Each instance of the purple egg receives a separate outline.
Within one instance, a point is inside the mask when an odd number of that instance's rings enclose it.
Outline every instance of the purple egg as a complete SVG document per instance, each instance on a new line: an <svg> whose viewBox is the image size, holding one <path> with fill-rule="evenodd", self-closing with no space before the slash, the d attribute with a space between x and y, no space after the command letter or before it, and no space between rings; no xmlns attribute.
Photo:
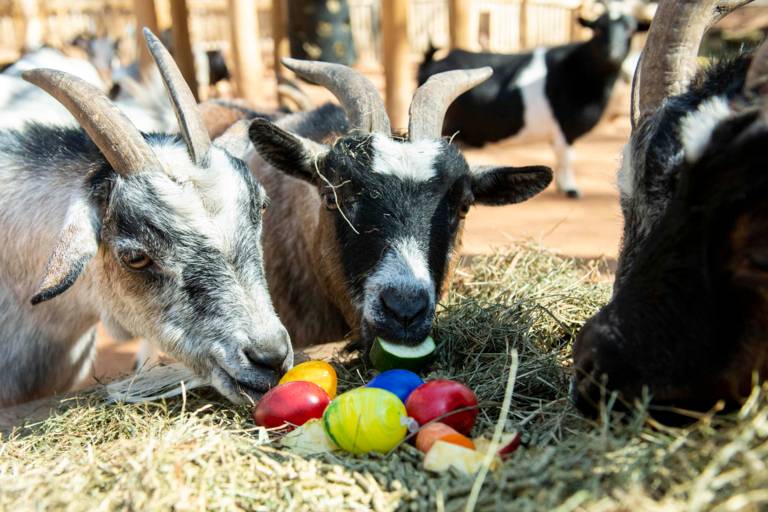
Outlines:
<svg viewBox="0 0 768 512"><path fill-rule="evenodd" d="M381 373L373 378L366 386L383 389L389 391L397 396L404 404L412 391L423 384L423 380L415 373L407 370L399 369L393 369Z"/></svg>

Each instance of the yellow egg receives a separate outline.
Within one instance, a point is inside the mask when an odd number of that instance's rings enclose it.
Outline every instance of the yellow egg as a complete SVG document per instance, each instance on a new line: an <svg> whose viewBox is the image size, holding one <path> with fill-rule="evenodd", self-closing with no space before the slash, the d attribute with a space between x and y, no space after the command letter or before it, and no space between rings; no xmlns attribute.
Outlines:
<svg viewBox="0 0 768 512"><path fill-rule="evenodd" d="M316 361L308 361L297 365L283 375L278 384L295 381L306 381L314 383L323 389L332 400L336 396L337 386L337 376L333 367L328 362L318 360Z"/></svg>
<svg viewBox="0 0 768 512"><path fill-rule="evenodd" d="M366 387L353 389L338 396L327 408L323 417L323 425L328 436L343 450L357 454L372 452L387 453L405 438L407 431L405 422L407 415L404 405L396 395L383 389Z"/></svg>

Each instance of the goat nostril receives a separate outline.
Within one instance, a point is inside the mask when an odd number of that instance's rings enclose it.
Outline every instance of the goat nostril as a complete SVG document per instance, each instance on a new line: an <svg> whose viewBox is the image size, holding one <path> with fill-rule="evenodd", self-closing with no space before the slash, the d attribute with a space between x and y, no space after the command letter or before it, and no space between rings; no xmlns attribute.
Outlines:
<svg viewBox="0 0 768 512"><path fill-rule="evenodd" d="M285 362L290 352L286 334L285 342L281 342L267 348L247 348L244 352L249 362L255 366L266 367L282 373L284 369ZM256 346L263 346L263 344L253 344Z"/></svg>
<svg viewBox="0 0 768 512"><path fill-rule="evenodd" d="M397 289L393 288L388 288L380 293L380 299L383 307L389 314L395 318L402 324L407 326L424 316L429 305L429 296L425 289L419 290L414 293L404 293Z"/></svg>

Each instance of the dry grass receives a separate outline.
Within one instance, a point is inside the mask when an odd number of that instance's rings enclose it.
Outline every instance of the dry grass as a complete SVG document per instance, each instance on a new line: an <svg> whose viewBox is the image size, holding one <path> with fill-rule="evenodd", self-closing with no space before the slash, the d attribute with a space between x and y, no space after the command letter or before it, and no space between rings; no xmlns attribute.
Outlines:
<svg viewBox="0 0 768 512"><path fill-rule="evenodd" d="M610 285L596 263L579 263L528 247L516 247L503 256L476 259L462 269L434 330L441 353L431 375L460 378L476 390L483 407L476 433L489 433L495 425L507 375L508 350L514 346L521 355L511 414L506 418L506 429L524 432L524 444L500 470L489 475L480 493L477 510L762 510L768 507L768 388L757 388L739 413L728 416L705 416L694 425L679 430L659 425L642 410L621 418L607 414L597 423L588 421L575 412L568 400L568 359L572 338L579 325L608 298ZM96 397L81 396L56 416L3 439L0 445L0 510L149 510L153 509L288 510L462 510L474 480L454 474L433 475L420 468L421 455L407 444L389 456L356 457L338 454L306 459L279 450L264 430L254 427L245 408L232 407L206 391L166 402L137 405L101 405ZM372 374L366 366L357 362L338 367L342 389L357 386Z"/></svg>

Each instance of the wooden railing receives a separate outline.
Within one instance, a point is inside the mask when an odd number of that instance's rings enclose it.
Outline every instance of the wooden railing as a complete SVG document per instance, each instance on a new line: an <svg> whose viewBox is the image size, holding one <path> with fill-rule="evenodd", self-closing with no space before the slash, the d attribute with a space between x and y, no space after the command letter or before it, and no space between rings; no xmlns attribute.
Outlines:
<svg viewBox="0 0 768 512"><path fill-rule="evenodd" d="M475 48L501 52L513 52L539 45L551 45L569 41L578 36L575 20L583 0L472 0L471 25ZM18 6L28 1L37 4L44 40L50 44L62 44L83 32L106 33L112 36L132 36L135 32L132 0L0 0L0 51L9 54L20 51L24 44L25 19ZM422 55L431 40L437 47L446 47L449 43L447 0L410 0L408 37L414 57ZM229 26L226 0L188 0L190 12L190 29L193 42L206 48L220 48L227 51L229 43ZM364 63L378 65L381 61L380 10L382 0L350 0L351 24L359 58ZM258 0L260 49L266 56L271 50L271 0ZM156 0L160 27L169 25L169 0Z"/></svg>

